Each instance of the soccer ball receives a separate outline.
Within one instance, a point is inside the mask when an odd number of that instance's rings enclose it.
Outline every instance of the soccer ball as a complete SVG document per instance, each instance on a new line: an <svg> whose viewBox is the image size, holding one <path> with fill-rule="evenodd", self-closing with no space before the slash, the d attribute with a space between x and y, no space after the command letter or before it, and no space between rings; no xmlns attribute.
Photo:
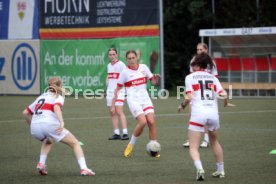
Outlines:
<svg viewBox="0 0 276 184"><path fill-rule="evenodd" d="M161 149L161 145L156 141L150 141L146 146L146 150L148 154L152 157L155 157L160 153Z"/></svg>

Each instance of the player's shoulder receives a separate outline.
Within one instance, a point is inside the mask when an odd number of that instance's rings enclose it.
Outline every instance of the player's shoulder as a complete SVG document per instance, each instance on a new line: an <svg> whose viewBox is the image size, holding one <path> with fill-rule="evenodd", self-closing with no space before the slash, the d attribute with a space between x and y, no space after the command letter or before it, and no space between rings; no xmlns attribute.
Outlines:
<svg viewBox="0 0 276 184"><path fill-rule="evenodd" d="M187 73L186 78L189 78L193 76L194 74L195 76L195 72L192 72L188 74Z"/></svg>
<svg viewBox="0 0 276 184"><path fill-rule="evenodd" d="M139 68L144 69L148 68L149 67L145 64L139 64Z"/></svg>

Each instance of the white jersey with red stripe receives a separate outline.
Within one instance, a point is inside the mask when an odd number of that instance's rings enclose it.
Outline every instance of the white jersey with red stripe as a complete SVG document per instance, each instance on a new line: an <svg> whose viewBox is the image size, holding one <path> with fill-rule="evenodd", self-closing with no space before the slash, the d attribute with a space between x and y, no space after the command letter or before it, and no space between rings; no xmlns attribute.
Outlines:
<svg viewBox="0 0 276 184"><path fill-rule="evenodd" d="M122 61L118 60L112 63L109 63L107 67L108 79L107 91L108 90L115 90L115 89L117 86L117 82L121 72L126 68L125 64Z"/></svg>
<svg viewBox="0 0 276 184"><path fill-rule="evenodd" d="M122 71L119 78L117 86L121 87L125 86L127 94L127 98L128 100L137 102L142 104L148 101L151 101L149 97L149 95L147 91L147 79L151 80L153 79L153 75L149 69L145 64L139 64L138 68L136 69L127 68Z"/></svg>
<svg viewBox="0 0 276 184"><path fill-rule="evenodd" d="M64 104L64 98L60 95L59 94L57 98L56 95L54 93L50 92L46 92L39 96L27 109L29 113L33 115L31 124L40 123L59 124L59 121L55 113L54 112L54 105L58 105L62 107Z"/></svg>
<svg viewBox="0 0 276 184"><path fill-rule="evenodd" d="M218 72L215 61L213 61L213 65L214 64L212 68L208 67L204 70L209 73L218 78ZM194 58L192 58L192 60L190 62L190 73L193 73L194 72L192 66L191 65L194 60Z"/></svg>
<svg viewBox="0 0 276 184"><path fill-rule="evenodd" d="M186 94L190 93L192 94L191 113L192 116L197 115L204 116L207 118L210 116L218 115L217 94L221 92L222 92L223 89L219 81L216 77L209 73L205 71L197 71L188 75L185 80L186 92Z"/></svg>

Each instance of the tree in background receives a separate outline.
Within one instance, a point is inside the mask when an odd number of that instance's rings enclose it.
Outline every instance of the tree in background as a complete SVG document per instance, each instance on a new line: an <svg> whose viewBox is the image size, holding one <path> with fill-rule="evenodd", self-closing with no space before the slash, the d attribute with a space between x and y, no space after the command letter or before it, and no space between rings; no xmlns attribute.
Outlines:
<svg viewBox="0 0 276 184"><path fill-rule="evenodd" d="M179 85L184 85L184 78L189 72L189 61L196 52L196 45L201 41L199 36L199 29L210 29L214 26L217 28L228 28L268 26L276 26L276 1L272 0L259 0L259 9L257 10L256 0L213 0L215 3L215 14L213 14L212 7L212 0L163 0L164 12L164 25L165 59L165 84L166 89L172 89Z"/></svg>

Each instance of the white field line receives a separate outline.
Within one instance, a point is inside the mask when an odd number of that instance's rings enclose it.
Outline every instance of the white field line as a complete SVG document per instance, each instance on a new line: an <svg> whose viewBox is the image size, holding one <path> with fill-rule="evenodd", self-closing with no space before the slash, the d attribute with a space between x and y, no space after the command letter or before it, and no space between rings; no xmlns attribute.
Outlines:
<svg viewBox="0 0 276 184"><path fill-rule="evenodd" d="M255 110L253 111L234 111L220 112L220 114L243 114L260 113L271 113L276 112L276 110ZM109 116L99 116L97 117L68 117L63 119L68 120L91 120L104 119L108 119L111 117ZM160 117L177 116L181 116L188 115L188 113L172 113L168 114L155 114L155 117ZM6 120L0 120L0 123L12 123L16 122L23 121L23 117L22 119ZM126 116L127 118L131 118L133 116Z"/></svg>

